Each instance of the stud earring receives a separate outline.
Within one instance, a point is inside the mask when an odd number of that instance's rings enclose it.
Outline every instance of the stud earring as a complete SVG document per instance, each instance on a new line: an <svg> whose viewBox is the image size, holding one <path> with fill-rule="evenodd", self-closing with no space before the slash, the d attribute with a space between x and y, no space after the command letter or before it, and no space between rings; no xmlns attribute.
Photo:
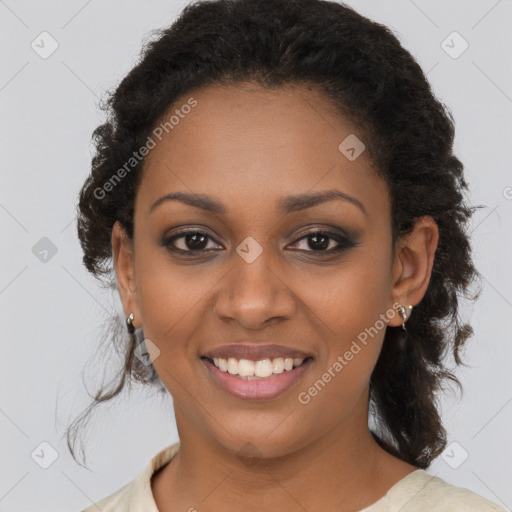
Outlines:
<svg viewBox="0 0 512 512"><path fill-rule="evenodd" d="M126 318L127 329L130 334L133 334L135 330L135 328L133 324L134 317L133 313L129 313L131 314Z"/></svg>

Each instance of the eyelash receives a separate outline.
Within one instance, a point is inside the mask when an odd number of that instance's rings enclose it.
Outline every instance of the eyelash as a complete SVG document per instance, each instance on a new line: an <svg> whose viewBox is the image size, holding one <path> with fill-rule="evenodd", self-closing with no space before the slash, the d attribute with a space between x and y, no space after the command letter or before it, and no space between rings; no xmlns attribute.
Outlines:
<svg viewBox="0 0 512 512"><path fill-rule="evenodd" d="M322 254L328 255L333 253L337 253L358 245L360 245L347 237L339 234L327 231L323 229L317 229L304 234L294 242L291 244L294 245L303 240L306 240L311 237L319 235L335 241L338 243L338 247L333 249L321 250L299 250L299 252L304 252ZM189 229L163 238L162 245L168 248L169 251L181 254L191 253L191 257L204 254L210 252L216 251L219 249L207 249L189 250L179 249L172 246L172 243L179 239L189 236L198 235L204 235L208 240L216 242L206 232L195 229Z"/></svg>

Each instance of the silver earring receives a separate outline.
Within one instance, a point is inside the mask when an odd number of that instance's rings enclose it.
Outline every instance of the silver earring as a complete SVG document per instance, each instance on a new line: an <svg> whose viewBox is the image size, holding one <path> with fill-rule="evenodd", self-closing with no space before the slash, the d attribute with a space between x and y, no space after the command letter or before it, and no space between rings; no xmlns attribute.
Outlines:
<svg viewBox="0 0 512 512"><path fill-rule="evenodd" d="M126 318L127 329L130 334L133 334L135 330L135 328L133 324L134 317L133 313L129 313L131 314Z"/></svg>
<svg viewBox="0 0 512 512"><path fill-rule="evenodd" d="M398 311L403 321L402 326L402 330L403 330L405 334L407 334L407 330L405 326L405 323L408 317L407 309L403 306L401 304L398 310ZM413 307L412 305L408 305L409 313L412 311Z"/></svg>

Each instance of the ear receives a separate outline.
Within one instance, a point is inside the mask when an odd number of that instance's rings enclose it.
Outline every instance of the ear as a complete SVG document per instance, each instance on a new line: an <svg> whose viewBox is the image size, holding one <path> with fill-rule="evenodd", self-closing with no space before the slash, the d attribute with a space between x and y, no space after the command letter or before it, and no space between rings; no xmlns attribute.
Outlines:
<svg viewBox="0 0 512 512"><path fill-rule="evenodd" d="M137 300L135 274L134 271L134 260L133 243L118 220L113 226L111 239L113 255L113 261L119 287L119 291L124 311L126 317L133 313L134 317L133 324L135 328L140 327L142 322Z"/></svg>
<svg viewBox="0 0 512 512"><path fill-rule="evenodd" d="M396 312L387 324L391 326L402 326L403 320L397 311L396 302L407 308L406 314L410 315L409 305L414 306L420 302L426 292L429 284L439 237L438 226L432 217L425 216L416 220L413 230L407 235L396 242L394 262L393 260L391 299L394 305L392 309Z"/></svg>

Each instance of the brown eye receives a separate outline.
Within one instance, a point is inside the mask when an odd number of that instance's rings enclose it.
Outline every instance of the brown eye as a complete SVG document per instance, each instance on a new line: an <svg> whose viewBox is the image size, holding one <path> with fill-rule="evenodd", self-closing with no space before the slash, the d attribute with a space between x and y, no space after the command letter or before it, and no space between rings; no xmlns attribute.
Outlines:
<svg viewBox="0 0 512 512"><path fill-rule="evenodd" d="M165 237L162 241L162 245L169 247L169 249L181 252L198 252L211 250L212 247L208 248L208 242L212 240L208 234L204 232L195 230L188 230L174 235Z"/></svg>
<svg viewBox="0 0 512 512"><path fill-rule="evenodd" d="M296 245L302 242L305 247L299 249L308 252L320 252L329 253L341 251L354 246L357 244L348 238L339 234L325 231L320 231L316 230L309 233L297 240L293 245Z"/></svg>

